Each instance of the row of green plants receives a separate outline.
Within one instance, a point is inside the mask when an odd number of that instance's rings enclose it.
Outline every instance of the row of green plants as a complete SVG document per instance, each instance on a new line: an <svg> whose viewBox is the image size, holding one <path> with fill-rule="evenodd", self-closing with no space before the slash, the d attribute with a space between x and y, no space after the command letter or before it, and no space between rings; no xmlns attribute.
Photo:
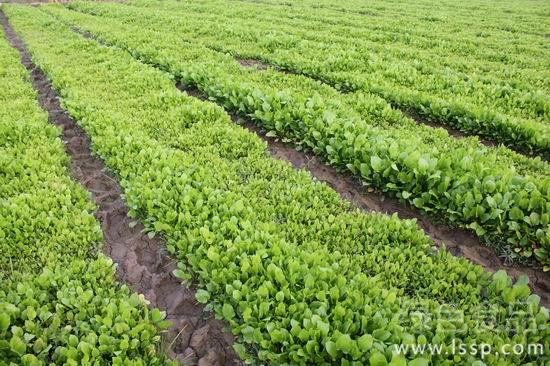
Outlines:
<svg viewBox="0 0 550 366"><path fill-rule="evenodd" d="M503 271L490 275L479 267L443 251L437 251L412 221L354 210L326 185L313 181L307 172L294 170L289 164L269 157L266 144L253 134L234 124L221 107L186 95L174 88L172 75L139 62L118 47L109 47L81 36L38 8L11 6L5 9L16 31L22 36L38 66L45 71L61 96L64 108L87 130L95 150L119 178L131 213L145 223L147 230L166 239L167 249L179 260L175 275L198 284L197 299L228 322L240 341L234 347L242 358L254 364L315 364L370 365L532 364L546 357L523 355L507 359L493 354L482 361L472 355L398 355L395 350L396 343L443 343L448 351L453 338L460 343L487 342L496 346L508 342L549 344L548 310L540 306L538 296L531 295L525 277L514 285ZM481 308L495 310L492 326L482 327L477 316ZM517 327L512 330L506 322L515 318Z"/></svg>
<svg viewBox="0 0 550 366"><path fill-rule="evenodd" d="M470 6L451 6L450 1L435 3L430 0L430 16L422 18L417 12L425 11L426 4L413 3L401 4L395 3L390 5L382 1L367 3L377 15L367 18L352 11L357 2L349 2L345 5L351 10L346 14L330 9L323 9L323 2L305 1L292 3L292 13L286 11L285 5L267 6L266 1L259 2L234 1L237 12L245 6L256 11L249 16L258 19L263 19L263 15L270 14L277 20L289 25L291 21L308 20L306 28L324 20L326 26L334 27L335 35L347 35L343 31L351 32L352 36L360 35L367 40L385 40L400 44L406 48L413 46L424 50L431 46L436 50L444 53L451 50L461 56L472 56L474 60L484 60L490 62L488 72L497 71L498 65L521 63L528 68L540 63L540 47L545 43L539 36L545 32L544 15L532 6L524 6L521 2L511 1L517 5L517 15L511 16L505 10L485 14L482 36L479 27L471 27L477 21L471 17L474 9L480 2L485 2L485 8L478 7L479 12L487 12L486 6L491 3L484 1L477 1ZM206 4L194 1L179 4L175 2L132 0L125 3L143 8L153 8L169 10L178 10L185 6L190 9L203 9ZM221 10L219 1L211 2L212 13L216 14ZM514 53L499 57L500 51L514 48ZM434 29L434 25L445 20L447 27ZM510 33L518 33L519 37L509 38ZM415 23L414 29L409 26L406 21ZM438 18L436 22L425 19L430 17ZM515 30L503 29L512 24ZM508 23L504 26L503 17L507 17ZM390 51L395 44L389 44ZM441 53L433 53L437 57ZM305 12L312 9L316 11ZM324 32L324 28L318 30Z"/></svg>
<svg viewBox="0 0 550 366"><path fill-rule="evenodd" d="M107 17L131 24L138 22L144 17L148 20L142 25L164 30L176 31L179 36L185 35L184 40L199 41L204 38L203 33L199 34L189 33L186 27L190 24L197 24L195 20L188 20L183 23L179 17L170 16L167 12L159 11L166 7L170 8L176 6L173 2L161 2L157 8L156 13L150 12L144 13L143 9L135 9L131 7L114 4L102 4L76 3L68 6L72 9L103 17ZM332 87L324 88L317 83L307 79L291 77L286 79L277 73L269 75L269 79L272 83L277 82L276 87L282 88L290 86L297 86L299 82L304 84L304 89L320 93L327 98L333 98L342 99L353 108L366 116L375 113L376 120L372 123L391 123L397 126L404 124L409 129L413 120L404 118L398 111L391 111L391 106L379 98L374 98L368 93L363 92L351 93L347 96L341 96ZM512 157L506 164L512 164L521 170L525 166L530 166L530 174L542 173L545 177L549 168L548 164L538 162L538 159L527 159L518 154L514 154L503 148L499 148L499 155L508 155ZM371 100L376 100L376 107L384 113L380 116L379 111L373 110L373 106L366 103L362 105L360 98L368 94ZM447 139L443 145L451 144L453 149L460 145ZM218 57L218 62L227 61L227 57ZM205 23L210 15L200 17ZM90 17L77 19L84 21ZM431 129L423 129L427 131L434 131ZM74 20L77 15L72 14ZM158 4L152 1L151 5ZM158 17L159 12L163 17ZM206 46L211 48L211 44Z"/></svg>
<svg viewBox="0 0 550 366"><path fill-rule="evenodd" d="M0 29L0 184L0 365L165 365L169 364L158 350L160 337L159 327L165 326L162 312L148 308L145 300L115 281L115 268L111 260L98 253L102 237L101 229L93 215L94 207L87 192L70 178L67 170L68 160L58 129L48 122L48 116L39 106L27 72L21 63L18 52L10 46Z"/></svg>
<svg viewBox="0 0 550 366"><path fill-rule="evenodd" d="M330 83L345 91L365 90L381 96L396 105L413 109L426 117L447 123L468 132L482 135L528 152L534 152L549 159L550 130L546 122L550 119L549 88L544 70L547 64L541 44L532 64L514 59L513 64L475 58L476 52L460 55L449 46L437 51L433 40L424 45L397 42L387 38L400 32L396 29L389 35L379 36L379 32L359 26L355 27L343 26L339 23L326 25L330 17L297 19L293 16L311 14L306 9L294 10L291 17L279 8L246 3L227 8L222 2L199 6L191 2L163 2L156 9L138 10L141 16L170 17L179 20L179 34L188 39L200 40L211 47L245 58L253 58ZM519 46L514 45L513 57L523 53ZM189 15L187 21L182 21L181 14ZM339 13L336 19L347 16Z"/></svg>
<svg viewBox="0 0 550 366"><path fill-rule="evenodd" d="M140 18L112 5L71 4L70 7L101 9L117 19L87 15L57 7L46 7L45 10L76 27L93 33L104 42L126 49L136 58L167 71L184 84L196 88L228 109L249 116L271 134L294 141L300 148L312 150L340 169L351 171L368 184L399 198L421 209L438 215L455 225L470 228L490 245L504 252L511 248L509 257L534 258L546 267L549 262L550 226L550 181L548 164L513 153L505 149L493 149L482 146L474 139L453 139L444 131L418 125L390 107L379 97L366 93L343 96L334 89L303 76L289 75L272 70L259 72L242 67L230 56L213 51L198 44L183 42L168 18L161 22L166 26L162 31L151 30L159 24L153 17Z"/></svg>
<svg viewBox="0 0 550 366"><path fill-rule="evenodd" d="M317 42L328 41L338 43L352 42L354 52L360 46L377 51L377 59L391 56L411 61L419 57L423 59L428 58L454 70L465 73L476 72L482 62L484 70L483 75L473 75L472 77L495 82L502 79L514 82L515 87L524 90L529 87L537 87L548 89L549 85L543 74L537 74L532 71L541 68L540 48L544 46L544 42L535 34L523 34L522 37L510 38L503 31L491 31L484 37L477 37L471 34L465 38L458 38L457 31L450 25L475 33L479 30L458 22L459 15L454 11L452 22L435 33L433 29L433 23L417 21L413 30L404 23L408 17L418 17L414 12L406 12L401 6L398 13L385 14L365 22L363 17L356 17L323 11L307 12L300 7L292 12L291 18L283 9L240 2L238 6L229 8L221 6L224 2L212 2L207 5L200 2L164 2L132 1L128 4L144 8L154 8L159 11L184 12L205 17L205 23L209 25L215 19L224 19L228 16L236 16L240 21L230 28L232 31L239 30L244 23L258 25L260 29L254 28L244 40L249 41L257 41L258 30L262 30L266 43L278 36L282 42L298 42L301 40ZM191 18L192 29L202 29L201 36L212 34L210 29L198 26ZM265 22L271 19L277 20L270 32L265 28ZM502 58L502 49L513 48L514 52ZM244 10L249 10L250 14L246 19L241 19ZM356 67L360 65L357 61L350 65ZM530 30L534 32L543 32L543 29ZM484 28L490 27L486 20ZM384 43L383 54L380 43ZM229 33L226 28L221 34ZM293 37L300 35L300 40Z"/></svg>

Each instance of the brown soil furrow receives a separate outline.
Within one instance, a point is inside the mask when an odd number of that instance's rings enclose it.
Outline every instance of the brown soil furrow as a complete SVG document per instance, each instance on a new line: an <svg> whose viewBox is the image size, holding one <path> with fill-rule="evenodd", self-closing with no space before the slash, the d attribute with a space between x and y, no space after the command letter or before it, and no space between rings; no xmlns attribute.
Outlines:
<svg viewBox="0 0 550 366"><path fill-rule="evenodd" d="M515 279L522 275L528 275L531 289L541 297L541 303L548 307L550 303L550 274L521 264L509 263L490 248L480 243L479 238L469 231L435 223L434 219L417 209L402 203L397 199L389 197L365 187L358 178L349 173L337 171L334 167L328 165L320 158L313 153L298 151L292 144L283 142L275 138L267 137L263 131L249 119L239 117L228 111L234 122L246 128L267 142L269 151L273 157L290 162L295 169L307 169L316 180L326 183L339 193L342 198L347 200L355 206L368 212L382 212L388 214L397 213L401 219L417 219L417 224L434 242L437 246L444 247L454 255L466 258L487 270L493 272L503 269ZM204 100L209 99L197 89L178 84L178 88L191 96Z"/></svg>
<svg viewBox="0 0 550 366"><path fill-rule="evenodd" d="M417 224L434 242L439 247L444 247L454 255L466 258L487 270L493 272L503 269L515 279L522 275L527 275L530 279L530 288L541 297L541 303L548 307L550 303L550 274L529 266L508 262L505 258L501 257L492 249L482 244L477 236L466 230L436 223L432 218L417 209L402 203L377 191L372 191L363 185L358 178L349 173L341 172L330 166L317 156L311 153L305 153L297 150L291 145L266 136L264 132L251 122L249 121L240 124L254 132L268 143L269 150L272 156L279 159L288 161L297 169L307 169L313 177L322 182L326 183L339 193L342 198L350 201L353 205L366 211L381 212L388 214L397 213L401 219L417 219Z"/></svg>
<svg viewBox="0 0 550 366"><path fill-rule="evenodd" d="M425 125L429 126L433 128L441 128L446 130L451 137L458 138L472 137L476 136L480 143L488 147L494 147L500 145L497 141L489 139L480 135L473 133L467 133L462 131L442 122L434 121L422 116L422 115L412 109L403 109L396 105L392 104L392 107L396 109L400 109L405 115L413 120L420 125ZM511 149L513 147L508 147Z"/></svg>
<svg viewBox="0 0 550 366"><path fill-rule="evenodd" d="M89 140L84 130L61 108L59 98L42 71L35 67L27 50L21 40L12 30L4 14L0 10L0 19L11 45L20 52L22 62L29 71L32 84L38 94L40 106L48 112L50 122L61 127L67 153L71 156L70 168L72 176L90 192L98 207L96 214L104 234L105 246L103 251L117 263L117 276L119 280L128 284L133 290L143 294L153 307L166 311L168 320L172 321L173 325L165 335L165 342L168 354L173 358L187 365L235 365L242 364L232 349L233 336L223 331L224 323L211 317L195 299L195 291L182 285L171 273L176 267L174 262L165 252L162 240L158 237L151 239L145 234L141 224L131 227L132 220L128 215L128 210L121 197L121 188L115 179L107 170L102 160L92 156Z"/></svg>

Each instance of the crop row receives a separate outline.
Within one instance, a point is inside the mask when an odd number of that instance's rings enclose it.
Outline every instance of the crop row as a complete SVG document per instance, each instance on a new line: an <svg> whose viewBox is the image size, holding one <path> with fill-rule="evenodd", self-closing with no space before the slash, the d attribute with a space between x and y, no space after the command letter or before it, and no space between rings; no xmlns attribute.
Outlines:
<svg viewBox="0 0 550 366"><path fill-rule="evenodd" d="M277 21L281 21L285 24L294 20L307 20L306 28L323 20L326 26L340 26L333 29L338 34L345 34L341 31L349 31L351 36L362 35L367 40L391 40L390 48L394 47L395 42L407 48L414 45L422 50L433 46L436 56L451 50L460 56L471 56L476 60L484 60L490 62L488 71L497 71L491 68L499 65L520 63L527 68L540 64L540 47L544 45L544 41L539 36L545 33L544 15L531 12L529 19L520 14L513 19L509 14L505 15L511 22L503 26L503 12L494 12L489 16L485 14L482 32L472 26L472 8L464 6L453 7L448 3L430 4L430 16L438 20L419 19L419 12L427 10L417 2L387 6L388 2L368 2L367 6L371 7L374 16L368 17L350 11L346 14L328 9L323 9L323 2L293 2L291 12L281 4L274 6L264 6L268 2L234 1L236 12L246 7L255 11L250 17L254 19L262 19L267 14L273 15ZM196 10L204 9L204 3L191 1L184 5L173 1L166 2L139 0L130 0L126 4L143 8L155 8L161 10L191 9ZM220 12L219 2L212 2L212 15ZM447 27L436 28L433 26L443 20L447 20ZM518 13L528 10L534 10L517 3ZM415 27L411 28L406 22L415 18ZM511 49L515 50L503 58L502 51ZM509 38L510 33L519 33L519 37ZM347 6L351 11L355 2L348 2ZM452 7L453 17L449 19L449 11ZM512 24L515 29L508 31L502 28L512 28ZM305 10L315 8L315 12ZM472 67L465 63L462 67ZM399 32L391 37L390 33ZM485 13L487 9L478 9ZM536 18L539 22L532 21ZM318 30L324 32L324 28Z"/></svg>
<svg viewBox="0 0 550 366"><path fill-rule="evenodd" d="M342 25L339 20L348 16L343 14L312 17L307 9L295 9L290 16L279 8L246 3L228 7L221 2L202 5L191 2L162 2L157 8L139 10L140 16L169 17L179 21L179 34L187 39L199 41L217 49L246 58L253 58L319 79L345 90L373 92L398 105L413 109L430 118L445 122L465 131L482 135L527 151L534 151L548 158L550 147L550 128L546 123L550 119L549 86L544 71L548 66L542 45L534 49L533 61L522 60L520 55L526 51L513 44L513 52L507 54L514 62L506 63L499 60L502 49L492 58L476 57L479 51L468 50L467 55L451 47L463 44L453 40L443 46L432 40L420 44L414 35L409 35L404 42L393 39L400 30L394 29L387 35L359 24L355 26ZM186 22L182 22L181 14L187 14ZM484 45L478 45L479 49L484 49Z"/></svg>
<svg viewBox="0 0 550 366"><path fill-rule="evenodd" d="M106 42L126 49L137 58L168 71L185 85L194 86L229 109L249 116L271 133L291 139L303 148L312 150L337 167L348 170L359 176L367 183L402 199L423 210L437 214L454 224L470 228L492 245L501 249L510 246L521 256L534 257L546 266L549 262L550 184L548 164L513 153L505 149L489 149L470 139L452 139L445 131L417 125L390 107L378 97L364 93L343 96L330 87L302 76L285 74L272 70L259 72L242 67L231 57L193 43L182 42L176 28L172 28L170 19L156 20L152 17L138 17L117 5L71 4L72 7L105 13L101 18L67 10L61 7L45 7L47 11L79 28L93 33ZM153 30L162 26L162 31Z"/></svg>
<svg viewBox="0 0 550 366"><path fill-rule="evenodd" d="M221 6L224 2L214 2L207 6L199 2L147 2L134 0L128 3L141 8L153 8L160 12L185 13L206 17L202 28L193 17L184 29L198 31L201 38L212 34L212 29L204 27L211 24L213 20L234 16L239 20L229 28L225 28L221 33L224 37L230 34L241 36L239 31L244 24L256 25L244 40L258 42L257 35L261 30L265 46L279 39L280 43L305 41L314 42L330 41L337 43L354 42L353 52L359 47L366 47L377 51L377 61L381 58L392 56L410 61L419 56L423 59L429 57L456 71L471 73L477 71L482 61L484 71L482 80L492 80L497 82L503 80L513 81L516 88L523 90L527 87L537 87L547 90L549 86L543 75L532 72L541 69L540 48L544 46L544 41L534 35L512 38L503 37L503 31L491 32L489 37L474 37L458 39L456 30L449 27L441 28L436 35L431 22L418 22L414 30L402 24L410 15L416 18L417 14L406 14L401 7L398 14L378 17L365 22L363 17L355 18L339 14L318 12L307 12L300 8L290 13L275 8L242 2L237 6L229 8ZM277 20L270 33L266 30L265 24L270 19ZM503 48L513 48L514 52L505 57L501 55ZM243 19L242 13L247 10L253 13ZM274 51L285 51L280 44ZM449 54L462 57L449 59ZM384 53L379 52L384 41ZM300 39L292 38L300 35Z"/></svg>
<svg viewBox="0 0 550 366"><path fill-rule="evenodd" d="M193 278L198 284L197 300L207 303L228 323L241 342L235 347L242 357L252 362L279 364L340 364L405 365L427 365L429 359L438 364L485 364L471 355L456 356L448 355L401 356L395 353L394 346L400 343L430 342L450 346L451 339L468 343L482 340L496 346L505 343L542 343L546 348L550 340L547 309L538 306L538 297L530 294L524 277L514 286L503 271L491 276L477 266L442 251L435 251L429 241L411 222L378 214L366 214L352 208L327 186L312 181L309 175L269 156L265 144L255 135L234 124L220 107L184 95L175 88L170 75L136 61L129 53L83 38L39 9L11 6L6 8L11 22L25 41L35 61L47 74L62 97L63 105L88 133L96 151L119 177L131 214L142 218L148 230L165 236L168 250L179 259L177 275L186 279ZM489 364L528 363L531 356L512 357L490 356L484 361ZM481 306L497 312L491 329L480 326L478 314ZM411 321L411 314L425 315L424 321ZM511 330L505 322L516 318L517 328Z"/></svg>
<svg viewBox="0 0 550 366"><path fill-rule="evenodd" d="M190 31L188 25L196 31L197 20L191 19L182 22L180 17L172 15L167 11L161 11L165 7L176 10L171 7L182 6L181 3L161 2L157 8L156 12L149 12L145 10L117 4L104 4L76 3L68 5L71 9L115 20L129 25L137 23L155 30L177 32L178 36L182 37L185 43L208 40L207 44L200 43L211 49L214 45L215 37L206 37L204 33L211 34L210 30L202 30L197 34ZM328 98L336 98L345 100L350 106L356 108L358 113L362 113L367 116L374 111L368 110L367 105L357 106L362 96L368 94L359 92L353 93L348 97L339 95L331 88L322 88L318 83L314 83L303 78L295 79L291 77L284 80L298 80L303 83L306 90L312 90L323 95ZM514 156L505 163L520 166L532 166L530 173L542 172L543 176L547 176L548 164L536 164L532 159L525 159L520 155L511 153L505 149L500 149L499 154ZM397 112L384 111L383 116L375 115L378 119L395 124L409 124L403 121L402 115ZM381 110L391 110L390 106L378 97L376 107ZM201 14L200 18L205 22L217 15ZM91 19L83 17L78 18L74 13L71 19L83 21ZM227 62L227 57L221 57L217 55L216 62ZM284 88L283 80L274 80L280 82L276 86ZM223 47L218 39L216 46ZM268 76L273 80L276 74ZM214 32L220 36L224 32ZM445 140L446 145L452 143ZM453 149L460 145L453 145ZM239 45L243 47L244 41ZM423 129L429 131L434 132L430 129Z"/></svg>
<svg viewBox="0 0 550 366"><path fill-rule="evenodd" d="M102 237L100 228L93 215L94 207L84 189L71 180L66 168L68 161L58 130L49 123L47 115L38 105L37 98L16 50L11 47L0 29L0 150L0 365L48 365L52 363L70 365L158 365L165 364L165 358L156 352L159 341L158 325L162 325L163 315L157 310L149 310L142 298L116 283L112 261L97 252Z"/></svg>

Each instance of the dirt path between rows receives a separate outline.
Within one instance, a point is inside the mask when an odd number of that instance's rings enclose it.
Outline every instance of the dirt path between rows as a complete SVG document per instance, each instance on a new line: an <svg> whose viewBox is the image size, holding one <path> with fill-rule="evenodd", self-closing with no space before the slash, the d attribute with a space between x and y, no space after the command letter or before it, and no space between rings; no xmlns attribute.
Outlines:
<svg viewBox="0 0 550 366"><path fill-rule="evenodd" d="M35 67L22 41L12 30L4 14L0 10L0 19L11 45L20 52L22 62L29 71L33 87L38 92L40 106L48 112L50 122L61 127L66 150L71 158L70 168L73 178L91 192L98 207L96 214L104 234L104 252L117 263L117 276L120 281L128 284L134 291L144 294L153 306L165 311L168 319L174 324L164 336L164 341L168 355L186 365L241 365L231 346L234 340L232 335L223 331L224 323L213 318L195 299L195 291L182 285L171 273L176 267L174 262L165 251L163 241L158 237L151 239L144 233L142 224L130 227L133 220L128 215L128 210L121 196L121 188L115 179L107 170L102 160L92 156L89 140L84 130L75 123L61 107L58 96L42 71Z"/></svg>
<svg viewBox="0 0 550 366"><path fill-rule="evenodd" d="M266 136L264 131L250 121L239 123L256 134L268 143L268 147L272 156L279 159L288 161L297 169L306 169L318 180L326 183L339 193L342 198L348 200L355 206L369 212L382 212L390 215L396 213L403 219L416 219L418 225L434 242L439 247L445 246L447 250L456 256L464 257L475 263L481 265L486 271L495 272L503 268L514 279L526 274L530 279L529 284L532 290L541 297L541 302L545 307L550 307L550 273L519 264L509 263L503 258L499 257L494 250L480 243L479 238L469 231L435 223L433 219L419 210L400 202L396 199L385 196L381 192L371 191L361 183L359 179L350 173L340 172L328 165L315 154L298 151L291 145Z"/></svg>
<svg viewBox="0 0 550 366"><path fill-rule="evenodd" d="M508 263L496 254L494 250L480 243L479 239L469 231L434 223L434 219L414 208L403 204L396 199L385 196L382 193L370 190L361 183L359 179L350 173L340 172L328 165L320 158L313 153L296 150L292 144L282 142L274 137L267 137L264 131L250 120L236 115L226 110L230 115L234 122L246 128L267 142L269 151L273 157L290 162L294 168L308 170L314 178L327 184L355 206L368 212L382 212L388 214L397 213L401 219L416 219L418 225L434 242L439 247L444 247L455 256L460 256L480 265L487 271L494 272L504 268L515 280L522 275L526 275L530 278L529 284L532 290L541 297L541 303L548 308L550 304L550 273L545 273L541 270L518 264ZM204 100L209 99L197 89L177 84L178 89L185 92L189 95Z"/></svg>
<svg viewBox="0 0 550 366"><path fill-rule="evenodd" d="M395 104L391 104L393 108L400 110L408 117L413 120L419 125L426 125L433 128L441 128L447 131L450 137L456 138L477 137L479 142L487 147L496 147L500 144L497 141L489 139L483 136L472 133L467 133L453 127L447 124L440 122L434 121L428 118L423 116L416 111L412 109L402 108ZM513 147L507 147L511 149Z"/></svg>

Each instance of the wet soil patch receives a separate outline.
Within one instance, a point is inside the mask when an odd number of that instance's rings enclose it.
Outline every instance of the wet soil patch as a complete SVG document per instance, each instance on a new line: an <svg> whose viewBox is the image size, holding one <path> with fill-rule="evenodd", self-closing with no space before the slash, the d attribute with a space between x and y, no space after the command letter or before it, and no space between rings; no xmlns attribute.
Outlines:
<svg viewBox="0 0 550 366"><path fill-rule="evenodd" d="M314 78L307 74L303 73L299 71L273 64L266 63L260 60L254 59L245 58L241 58L238 56L234 56L235 61L236 61L242 66L246 68L251 68L255 69L259 71L263 71L268 69L272 69L285 74L292 75L301 75L312 79L322 83L326 82L321 79ZM223 53L225 51L210 47L204 46L214 51ZM349 91L342 90L338 90L344 94Z"/></svg>
<svg viewBox="0 0 550 366"><path fill-rule="evenodd" d="M202 306L196 302L194 290L183 286L171 272L176 268L175 261L165 252L163 240L157 237L151 239L144 233L142 224L133 225L133 220L128 215L128 210L121 196L121 189L113 175L108 172L102 160L92 156L90 142L84 130L61 108L59 98L43 72L34 65L29 54L21 40L12 30L4 14L0 10L0 19L11 45L20 52L22 62L29 71L32 84L38 93L40 106L48 112L50 122L61 127L66 150L70 157L70 170L73 178L90 191L98 207L96 214L104 234L104 252L117 263L117 276L120 281L128 284L134 291L144 294L151 305L165 311L173 325L164 335L164 344L168 355L186 365L242 365L231 346L234 340L232 335L223 331L225 324L212 318L212 313L206 312Z"/></svg>
<svg viewBox="0 0 550 366"><path fill-rule="evenodd" d="M237 61L241 66L249 68L255 68L259 70L265 70L269 68L270 67L275 68L275 66L269 65L258 60L250 59L237 59Z"/></svg>
<svg viewBox="0 0 550 366"><path fill-rule="evenodd" d="M76 33L79 34L84 37L91 40L96 40L97 42L96 36L91 33L80 29L75 27L71 27L71 30Z"/></svg>

